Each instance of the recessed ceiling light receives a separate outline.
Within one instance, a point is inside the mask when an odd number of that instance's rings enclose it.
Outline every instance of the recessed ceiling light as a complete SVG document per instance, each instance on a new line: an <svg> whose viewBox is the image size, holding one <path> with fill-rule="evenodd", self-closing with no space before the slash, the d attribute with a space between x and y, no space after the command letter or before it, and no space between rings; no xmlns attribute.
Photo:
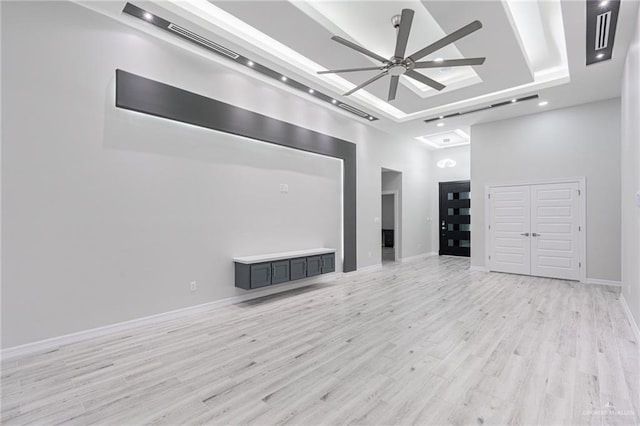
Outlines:
<svg viewBox="0 0 640 426"><path fill-rule="evenodd" d="M548 101L543 101L539 103L538 106L544 106L548 105Z"/></svg>
<svg viewBox="0 0 640 426"><path fill-rule="evenodd" d="M512 99L511 102L514 103L518 100L516 99Z"/></svg>
<svg viewBox="0 0 640 426"><path fill-rule="evenodd" d="M443 116L439 116L439 119L443 119L445 117Z"/></svg>
<svg viewBox="0 0 640 426"><path fill-rule="evenodd" d="M250 60L247 62L248 67L249 66L252 67L254 66L254 62Z"/></svg>
<svg viewBox="0 0 640 426"><path fill-rule="evenodd" d="M285 82L287 81L287 77L286 76L282 76L281 79L284 83Z"/></svg>
<svg viewBox="0 0 640 426"><path fill-rule="evenodd" d="M311 88L307 91L311 94L315 93L314 92L314 89L311 89Z"/></svg>
<svg viewBox="0 0 640 426"><path fill-rule="evenodd" d="M437 126L440 127L444 126L444 123L438 123Z"/></svg>
<svg viewBox="0 0 640 426"><path fill-rule="evenodd" d="M154 20L153 19L153 15L152 14L148 12L144 12L143 16L145 20L150 21Z"/></svg>
<svg viewBox="0 0 640 426"><path fill-rule="evenodd" d="M602 59L604 56L604 54L602 53L598 53L600 54L596 55L597 60L598 59Z"/></svg>
<svg viewBox="0 0 640 426"><path fill-rule="evenodd" d="M435 57L434 62L443 62L444 60L443 58L439 57L440 58L436 58Z"/></svg>
<svg viewBox="0 0 640 426"><path fill-rule="evenodd" d="M337 102L334 98L332 101L333 104L336 104Z"/></svg>
<svg viewBox="0 0 640 426"><path fill-rule="evenodd" d="M374 117L370 116L368 118L370 121L374 119L372 118Z"/></svg>
<svg viewBox="0 0 640 426"><path fill-rule="evenodd" d="M601 1L600 3L600 7L604 7L608 5L607 4L610 2L606 1Z"/></svg>

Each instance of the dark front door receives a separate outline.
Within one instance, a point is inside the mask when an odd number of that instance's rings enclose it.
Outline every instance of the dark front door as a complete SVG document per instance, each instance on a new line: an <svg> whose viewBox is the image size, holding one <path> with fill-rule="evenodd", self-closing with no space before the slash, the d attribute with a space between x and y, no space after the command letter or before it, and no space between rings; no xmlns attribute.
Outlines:
<svg viewBox="0 0 640 426"><path fill-rule="evenodd" d="M455 182L443 182L439 183L440 233L440 244L439 255L445 255L470 256L470 181L457 181Z"/></svg>

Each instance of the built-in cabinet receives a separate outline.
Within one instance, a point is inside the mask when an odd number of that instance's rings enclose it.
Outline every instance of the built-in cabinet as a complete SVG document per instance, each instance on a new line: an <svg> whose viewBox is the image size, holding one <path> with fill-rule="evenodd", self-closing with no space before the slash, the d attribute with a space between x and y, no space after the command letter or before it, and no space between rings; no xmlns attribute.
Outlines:
<svg viewBox="0 0 640 426"><path fill-rule="evenodd" d="M335 249L313 249L294 252L278 253L256 256L234 258L235 268L235 286L246 290L255 289L328 273L335 271Z"/></svg>

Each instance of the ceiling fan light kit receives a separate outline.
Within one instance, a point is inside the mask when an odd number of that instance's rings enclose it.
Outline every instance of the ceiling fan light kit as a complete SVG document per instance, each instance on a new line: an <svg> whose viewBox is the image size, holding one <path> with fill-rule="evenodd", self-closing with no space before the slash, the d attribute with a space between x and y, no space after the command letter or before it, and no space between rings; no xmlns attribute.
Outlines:
<svg viewBox="0 0 640 426"><path fill-rule="evenodd" d="M381 72L345 93L345 97L388 75L391 77L387 101L395 100L400 76L404 75L441 92L446 86L414 70L416 69L443 68L466 66L483 65L485 57L447 60L440 58L431 61L417 62L422 58L482 28L481 22L476 20L418 51L405 57L406 50L414 14L413 9L403 9L401 15L394 15L391 20L392 24L397 30L397 36L394 56L388 59L350 41L338 36L333 36L332 40L372 58L382 63L382 66L374 67L355 68L320 71L317 74L341 73L377 70Z"/></svg>

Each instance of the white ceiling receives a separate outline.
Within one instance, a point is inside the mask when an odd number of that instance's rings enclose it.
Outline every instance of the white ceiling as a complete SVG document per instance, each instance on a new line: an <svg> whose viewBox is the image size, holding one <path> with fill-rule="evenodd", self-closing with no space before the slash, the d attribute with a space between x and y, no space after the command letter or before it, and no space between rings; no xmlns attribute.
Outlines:
<svg viewBox="0 0 640 426"><path fill-rule="evenodd" d="M589 66L585 66L585 36L586 2L581 0L427 1L406 0L388 1L216 1L197 0L188 2L172 1L131 2L138 6L189 29L309 86L363 110L379 118L369 125L405 138L417 138L435 148L467 143L461 135L469 135L469 127L474 124L619 96L623 62L635 22L638 1L622 0L612 60ZM481 20L483 28L422 60L487 57L483 66L418 71L448 86L440 92L402 76L395 101L386 102L390 76L385 77L346 98L341 94L375 75L378 71L317 75L320 70L377 66L374 60L331 40L331 35L339 35L385 57L393 56L396 34L390 19L404 8L414 9L415 13L407 49L410 54L475 20ZM536 93L549 104L540 108L537 100L522 102L444 120L437 126L438 122L424 123L424 119L465 111ZM107 2L101 8L118 20L125 2ZM329 104L325 105L340 114L348 114ZM129 24L144 26L144 21Z"/></svg>

